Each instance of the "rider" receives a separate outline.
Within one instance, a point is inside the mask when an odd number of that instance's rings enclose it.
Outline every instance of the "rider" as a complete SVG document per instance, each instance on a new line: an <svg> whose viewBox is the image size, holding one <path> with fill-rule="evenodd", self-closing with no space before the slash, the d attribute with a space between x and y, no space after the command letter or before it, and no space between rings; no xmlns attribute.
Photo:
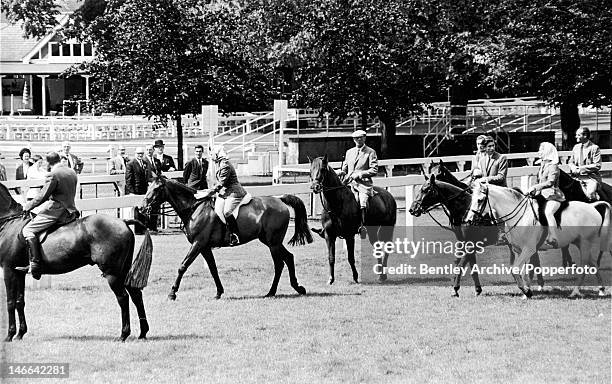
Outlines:
<svg viewBox="0 0 612 384"><path fill-rule="evenodd" d="M601 156L599 146L590 141L590 130L587 128L579 128L576 132L576 138L578 142L573 148L571 157L569 161L570 171L571 175L577 178L584 187L585 194L589 200L594 201L599 199L597 192L599 186L601 182L600 167L601 169Z"/></svg>
<svg viewBox="0 0 612 384"><path fill-rule="evenodd" d="M38 234L56 223L65 224L72 221L74 217L78 217L79 213L75 206L75 199L77 183L77 174L72 168L61 164L59 154L55 152L49 152L46 156L49 172L46 183L40 192L23 206L24 213L28 213L39 205L38 213L29 223L24 226L22 233L28 245L29 255L32 277L38 280L41 276L41 249ZM27 271L28 267L17 267L18 270Z"/></svg>
<svg viewBox="0 0 612 384"><path fill-rule="evenodd" d="M223 214L226 220L226 223L229 234L229 246L235 246L239 244L238 232L238 228L236 220L233 215L233 212L247 193L239 182L234 168L229 161L227 155L222 146L218 145L213 147L210 151L211 158L217 165L218 169L216 173L216 177L218 184L212 189L211 193L218 193L218 199L223 200Z"/></svg>
<svg viewBox="0 0 612 384"><path fill-rule="evenodd" d="M559 178L560 174L558 153L554 145L548 142L544 142L540 144L538 155L541 160L541 165L538 174L538 183L530 188L528 193L533 196L539 192L546 200L544 212L547 220L549 229L546 242L554 247L558 245L557 224L554 215L559 208L562 202L565 201L565 197L559 186Z"/></svg>
<svg viewBox="0 0 612 384"><path fill-rule="evenodd" d="M357 130L352 133L352 137L355 143L355 147L350 149L346 152L345 159L339 176L342 177L346 176L345 181L350 184L354 194L359 203L361 212L361 219L359 232L362 237L366 236L365 223L368 199L373 195L373 186L372 177L376 176L378 172L378 161L376 151L365 144L366 132L362 130Z"/></svg>
<svg viewBox="0 0 612 384"><path fill-rule="evenodd" d="M481 178L480 182L487 182L496 185L506 187L506 180L508 164L506 156L495 151L495 142L492 136L485 136L484 140L481 144L485 145L484 153L475 155L476 164L472 164L472 178Z"/></svg>
<svg viewBox="0 0 612 384"><path fill-rule="evenodd" d="M478 163L481 156L483 156L486 151L486 143L487 135L479 135L476 139L476 151L471 161L471 171L472 179L483 176L482 175L478 167ZM478 175L479 176L475 176L475 170Z"/></svg>

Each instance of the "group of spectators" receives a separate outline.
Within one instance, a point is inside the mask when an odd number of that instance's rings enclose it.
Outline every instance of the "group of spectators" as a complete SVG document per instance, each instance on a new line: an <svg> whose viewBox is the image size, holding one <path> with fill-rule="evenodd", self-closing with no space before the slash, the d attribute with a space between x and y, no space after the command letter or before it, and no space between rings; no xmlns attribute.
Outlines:
<svg viewBox="0 0 612 384"><path fill-rule="evenodd" d="M25 147L20 150L19 155L20 160L15 171L15 180L22 180L45 179L48 171L43 155L37 154L32 154L31 148ZM62 148L57 151L63 164L73 169L77 174L81 173L83 166L83 162L75 155L70 152L72 145L68 142L62 142ZM25 190L16 187L16 193L22 196L24 201L32 200L43 187L30 187ZM0 181L8 180L5 166L0 163Z"/></svg>

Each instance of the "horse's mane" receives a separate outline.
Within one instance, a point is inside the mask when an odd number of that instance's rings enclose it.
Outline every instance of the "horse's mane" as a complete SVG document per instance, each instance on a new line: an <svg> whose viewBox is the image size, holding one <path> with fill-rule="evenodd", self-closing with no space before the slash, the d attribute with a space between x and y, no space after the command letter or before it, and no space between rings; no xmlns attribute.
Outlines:
<svg viewBox="0 0 612 384"><path fill-rule="evenodd" d="M329 181L334 183L335 184L331 186L337 186L343 184L333 168L327 163L326 167L324 168L326 171L326 179ZM321 164L321 168L323 168L323 157L318 157L313 160L313 165L316 160L319 160Z"/></svg>
<svg viewBox="0 0 612 384"><path fill-rule="evenodd" d="M167 179L165 183L170 184L178 189L179 193L183 193L194 198L195 201L194 208L204 203L207 207L214 208L215 203L215 199L214 195L205 198L195 199L194 195L197 191L197 190L182 183L178 181L171 179Z"/></svg>

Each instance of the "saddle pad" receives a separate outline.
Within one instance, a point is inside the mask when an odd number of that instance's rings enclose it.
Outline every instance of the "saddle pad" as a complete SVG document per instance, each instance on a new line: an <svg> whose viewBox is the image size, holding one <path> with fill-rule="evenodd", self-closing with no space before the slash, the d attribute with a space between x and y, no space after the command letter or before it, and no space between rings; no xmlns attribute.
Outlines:
<svg viewBox="0 0 612 384"><path fill-rule="evenodd" d="M221 198L217 197L215 204L215 212L222 222L226 224L225 216L223 214L223 208L225 200ZM246 205L250 203L252 199L252 195L248 192L243 198L238 206L233 210L232 214L237 220L240 206Z"/></svg>

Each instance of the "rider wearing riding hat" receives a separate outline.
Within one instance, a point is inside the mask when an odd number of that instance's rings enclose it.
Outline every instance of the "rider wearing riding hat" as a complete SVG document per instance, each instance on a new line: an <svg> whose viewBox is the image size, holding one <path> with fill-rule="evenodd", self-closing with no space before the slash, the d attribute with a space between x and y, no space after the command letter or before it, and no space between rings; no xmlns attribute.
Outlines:
<svg viewBox="0 0 612 384"><path fill-rule="evenodd" d="M484 146L484 151L475 155L475 163L472 164L472 176L474 179L481 178L480 182L487 182L496 185L506 187L506 179L508 164L506 156L495 151L495 142L492 136L486 136L480 144Z"/></svg>
<svg viewBox="0 0 612 384"><path fill-rule="evenodd" d="M597 192L599 186L601 182L600 168L602 163L600 150L599 146L593 143L590 139L590 130L587 128L581 128L576 131L576 138L578 142L573 148L571 157L569 161L570 171L571 175L578 179L584 187L585 195L592 201L599 200Z"/></svg>
<svg viewBox="0 0 612 384"><path fill-rule="evenodd" d="M373 184L372 177L376 176L378 172L378 161L376 151L365 144L366 132L362 130L357 130L352 133L352 137L355 143L355 147L349 149L346 153L344 162L341 171L339 175L342 177L346 176L344 181L349 183L355 196L359 203L361 212L361 221L359 229L360 236L364 237L365 233L365 223L368 199L373 195Z"/></svg>
<svg viewBox="0 0 612 384"><path fill-rule="evenodd" d="M227 227L229 234L229 246L235 246L239 244L238 232L238 228L236 220L233 215L234 210L238 207L240 203L247 193L239 182L234 168L229 161L227 155L222 146L218 145L209 150L211 158L217 165L218 169L216 173L216 179L218 183L212 190L211 193L218 193L218 199L223 199L223 214L225 218Z"/></svg>
<svg viewBox="0 0 612 384"><path fill-rule="evenodd" d="M46 156L49 172L46 183L40 192L31 200L24 205L23 210L27 213L39 206L38 213L21 231L28 245L29 255L32 277L38 280L41 276L41 248L37 235L56 223L64 224L70 222L74 217L78 217L79 213L75 205L76 186L78 181L76 172L68 166L63 166L60 161L60 155L55 152L49 152ZM27 271L28 267L17 267L18 270Z"/></svg>
<svg viewBox="0 0 612 384"><path fill-rule="evenodd" d="M546 240L547 243L556 247L558 243L557 224L554 215L561 206L561 202L565 201L565 197L559 186L559 178L560 174L558 153L554 145L548 142L543 142L540 146L538 154L541 160L541 165L538 174L538 183L529 189L528 194L533 195L540 193L546 200L544 211L548 224L548 234Z"/></svg>

